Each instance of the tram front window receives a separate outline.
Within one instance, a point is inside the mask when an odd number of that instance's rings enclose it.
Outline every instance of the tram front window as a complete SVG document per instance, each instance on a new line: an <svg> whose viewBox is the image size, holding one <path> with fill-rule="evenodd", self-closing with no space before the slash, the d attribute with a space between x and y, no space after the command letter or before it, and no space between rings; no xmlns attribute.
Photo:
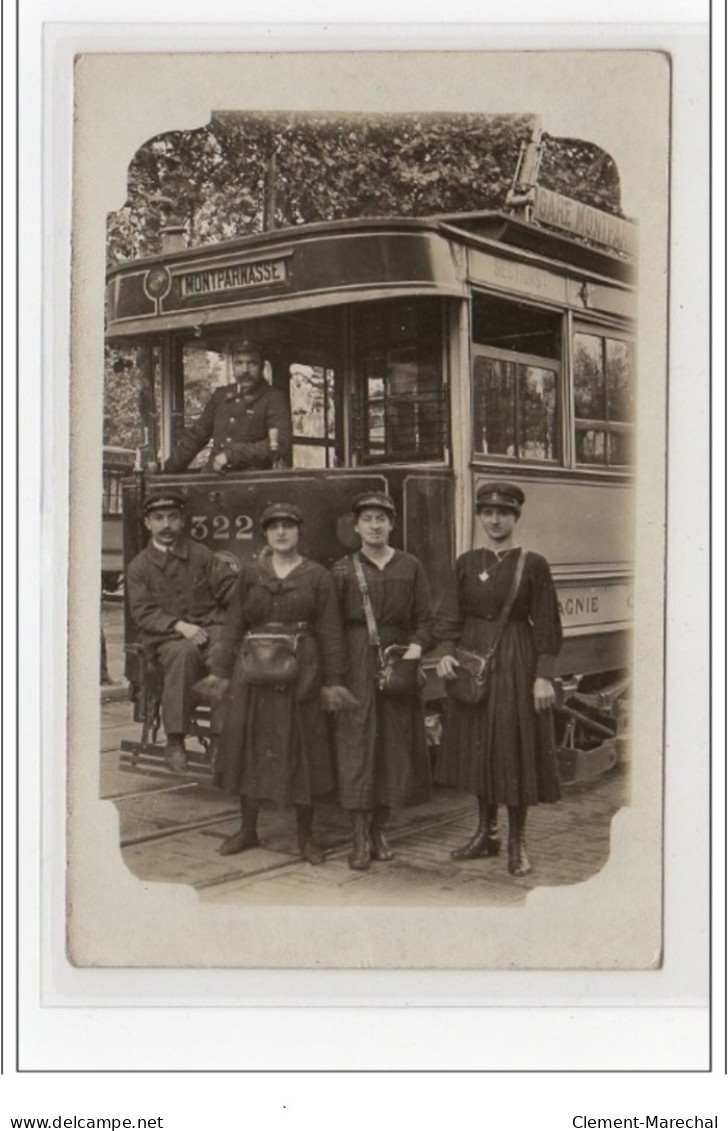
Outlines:
<svg viewBox="0 0 728 1131"><path fill-rule="evenodd" d="M354 362L359 398L354 408L352 424L354 453L365 463L404 461L445 461L448 426L442 361L443 345L441 302L435 298L371 302L354 310Z"/></svg>
<svg viewBox="0 0 728 1131"><path fill-rule="evenodd" d="M293 466L300 468L323 468L335 466L336 462L335 444L336 438L335 372L330 368L294 362L289 367L289 385L293 440Z"/></svg>
<svg viewBox="0 0 728 1131"><path fill-rule="evenodd" d="M233 379L231 359L229 349L222 345L219 350L202 346L186 344L183 348L182 357L184 380L184 390L183 413L184 424L188 425L197 420L215 389L230 383ZM208 464L212 447L212 439L195 457L188 467L192 470L203 468ZM269 369L266 375L269 379Z"/></svg>

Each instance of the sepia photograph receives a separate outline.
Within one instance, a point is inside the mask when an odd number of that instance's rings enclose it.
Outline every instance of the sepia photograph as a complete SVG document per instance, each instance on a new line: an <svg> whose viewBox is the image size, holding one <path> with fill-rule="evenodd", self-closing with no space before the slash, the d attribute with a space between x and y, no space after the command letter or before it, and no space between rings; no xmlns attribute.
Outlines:
<svg viewBox="0 0 728 1131"><path fill-rule="evenodd" d="M669 59L657 51L413 54L407 99L361 88L362 75L391 73L391 56L358 54L324 57L78 55L75 66L71 471L68 954L74 965L599 969L658 969L662 960L661 800L664 639ZM105 176L97 145L114 148L115 131L104 111L109 89L131 121ZM243 70L243 91L205 104L205 77ZM603 127L627 102L642 104L631 136ZM305 104L285 109L284 89L295 80L311 84ZM176 97L186 81L195 92L195 113L186 116ZM73 708L98 678L98 712ZM573 79L569 94L554 98L553 71ZM504 100L499 74L524 79ZM413 110L429 72L435 89ZM74 668L74 640L87 648Z"/></svg>

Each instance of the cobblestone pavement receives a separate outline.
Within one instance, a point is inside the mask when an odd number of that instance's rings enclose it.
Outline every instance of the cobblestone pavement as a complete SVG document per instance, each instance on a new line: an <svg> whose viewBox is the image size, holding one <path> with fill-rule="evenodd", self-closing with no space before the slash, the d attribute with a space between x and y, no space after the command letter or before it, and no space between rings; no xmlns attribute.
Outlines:
<svg viewBox="0 0 728 1131"><path fill-rule="evenodd" d="M391 863L374 863L368 872L354 872L348 867L349 829L347 820L333 804L316 810L316 830L328 857L324 866L313 867L302 860L296 845L294 812L261 811L259 828L262 846L233 857L219 857L217 847L238 826L236 801L212 787L209 770L202 765L188 775L174 775L157 765L126 769L120 749L121 740L140 737L122 683L110 695L102 688L101 797L114 802L120 815L121 851L128 867L140 880L194 885L203 900L226 902L343 903L445 905L518 905L534 887L579 883L600 871L608 857L612 815L627 802L627 774L618 768L596 781L567 787L559 804L534 807L529 815L528 843L534 869L528 877L516 878L507 873L505 856L468 862L454 862L449 853L473 833L476 811L473 797L442 788L436 790L428 804L394 814L388 835L397 856ZM111 677L121 680L121 605L105 603L104 619ZM507 833L505 809L501 811L501 833Z"/></svg>
<svg viewBox="0 0 728 1131"><path fill-rule="evenodd" d="M322 867L312 867L301 859L296 845L294 812L261 811L259 827L262 846L229 858L216 854L221 841L238 826L237 806L228 796L210 787L209 774L171 775L162 769L136 772L121 768L120 739L138 736L138 726L129 723L130 705L115 701L105 706L102 745L102 797L115 803L120 816L121 850L128 868L142 880L193 885L204 900L232 902L386 903L516 905L535 887L578 883L597 873L608 859L611 818L625 801L626 776L618 770L591 784L567 788L559 804L532 808L529 818L529 851L535 868L529 876L518 879L507 874L505 856L469 862L453 862L449 852L472 835L476 805L470 796L439 788L428 804L394 814L388 835L397 856L391 863L374 863L368 872L354 872L348 867L349 833L347 820L333 805L318 808L315 827L328 858ZM505 811L501 810L501 832L507 831Z"/></svg>

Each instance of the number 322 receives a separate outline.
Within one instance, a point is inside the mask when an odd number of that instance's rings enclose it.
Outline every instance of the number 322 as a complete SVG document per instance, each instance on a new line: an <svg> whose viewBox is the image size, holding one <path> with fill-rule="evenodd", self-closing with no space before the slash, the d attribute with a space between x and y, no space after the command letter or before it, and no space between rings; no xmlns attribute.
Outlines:
<svg viewBox="0 0 728 1131"><path fill-rule="evenodd" d="M252 517L242 514L235 516L233 520L234 536L230 532L231 521L227 516L218 514L213 516L197 515L191 518L190 535L196 540L205 541L209 539L216 540L227 540L232 537L236 540L252 540L254 523Z"/></svg>

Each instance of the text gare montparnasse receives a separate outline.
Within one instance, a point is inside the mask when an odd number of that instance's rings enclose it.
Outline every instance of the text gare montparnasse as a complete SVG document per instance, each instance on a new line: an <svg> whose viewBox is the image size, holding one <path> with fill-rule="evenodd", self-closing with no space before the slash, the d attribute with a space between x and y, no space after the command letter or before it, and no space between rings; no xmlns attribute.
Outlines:
<svg viewBox="0 0 728 1131"><path fill-rule="evenodd" d="M718 1119L717 1115L705 1117L695 1115L686 1117L635 1116L627 1117L591 1117L584 1115L577 1115L572 1118L572 1126L577 1129L629 1129L633 1128L660 1129L684 1128L693 1131L704 1128L711 1129L718 1128Z"/></svg>

